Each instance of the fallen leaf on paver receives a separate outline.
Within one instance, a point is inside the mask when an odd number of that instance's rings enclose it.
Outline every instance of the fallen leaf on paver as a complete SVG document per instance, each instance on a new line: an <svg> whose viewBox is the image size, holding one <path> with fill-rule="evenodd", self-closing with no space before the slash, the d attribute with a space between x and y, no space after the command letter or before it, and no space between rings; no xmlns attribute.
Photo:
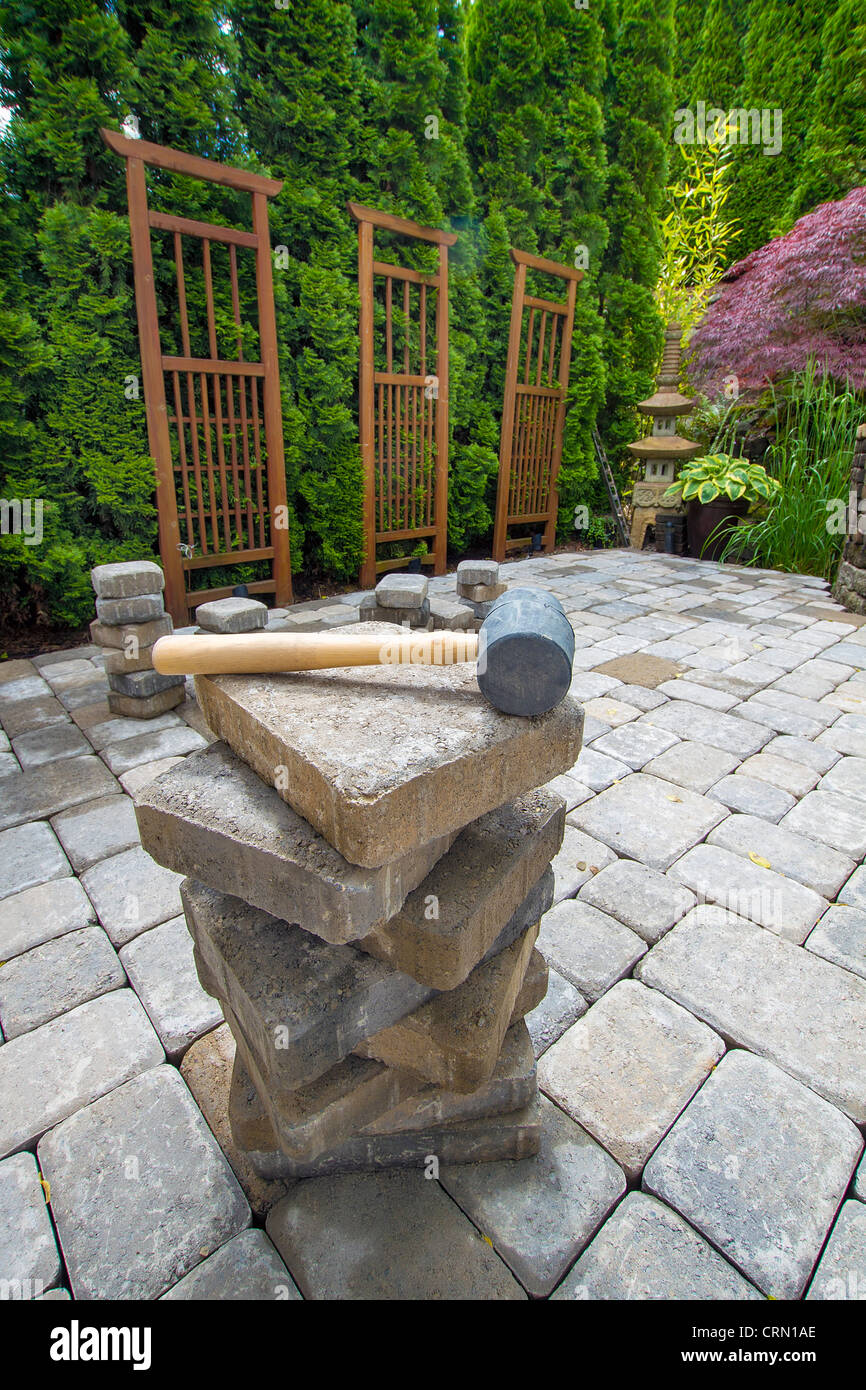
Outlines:
<svg viewBox="0 0 866 1390"><path fill-rule="evenodd" d="M683 799L676 795L670 794L665 798L672 802L680 803Z"/></svg>
<svg viewBox="0 0 866 1390"><path fill-rule="evenodd" d="M50 1204L51 1196L51 1192L50 1183L40 1173L39 1178L39 1182L43 1189L46 1204Z"/></svg>
<svg viewBox="0 0 866 1390"><path fill-rule="evenodd" d="M580 861L576 863L576 868L580 871L585 871L586 867L585 861Z"/></svg>
<svg viewBox="0 0 866 1390"><path fill-rule="evenodd" d="M749 859L756 865L769 869L771 868L770 862L763 858L753 851L749 851Z"/></svg>

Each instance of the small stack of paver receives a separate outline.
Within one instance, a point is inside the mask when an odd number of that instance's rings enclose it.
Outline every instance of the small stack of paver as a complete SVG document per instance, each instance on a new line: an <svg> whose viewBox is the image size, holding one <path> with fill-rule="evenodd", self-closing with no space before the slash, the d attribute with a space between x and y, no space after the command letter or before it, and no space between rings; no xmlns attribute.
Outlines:
<svg viewBox="0 0 866 1390"><path fill-rule="evenodd" d="M237 1047L227 1108L232 1138L261 1177L272 1179L416 1164L522 1158L537 1152L540 1131L535 1065L524 1017L547 993L547 968L535 948L540 919L554 898L551 862L563 839L565 802L543 785L573 766L580 749L584 713L569 696L546 716L528 719L499 714L479 693L473 665L445 667L387 666L283 675L196 677L196 691L204 716L221 740L169 770L139 793L136 809L143 845L160 864L187 875L181 891L202 987L219 999ZM400 629L380 623L383 641Z"/></svg>
<svg viewBox="0 0 866 1390"><path fill-rule="evenodd" d="M376 585L375 591L364 596L360 605L360 622L374 621L395 623L418 630L433 630L427 578L420 574L398 573L384 576Z"/></svg>
<svg viewBox="0 0 866 1390"><path fill-rule="evenodd" d="M172 619L164 610L163 595L164 577L159 565L149 561L130 561L101 565L91 570L91 580L96 596L97 617L90 625L91 640L104 648L105 668L109 685L108 704L112 713L119 716L143 719L155 718L182 703L185 696L183 676L164 676L153 668L152 653L154 642L173 631Z"/></svg>
<svg viewBox="0 0 866 1390"><path fill-rule="evenodd" d="M499 579L499 564L493 560L468 560L460 563L457 568L457 592L459 601L470 608L475 617L477 627L487 617L494 601L506 591L507 585Z"/></svg>

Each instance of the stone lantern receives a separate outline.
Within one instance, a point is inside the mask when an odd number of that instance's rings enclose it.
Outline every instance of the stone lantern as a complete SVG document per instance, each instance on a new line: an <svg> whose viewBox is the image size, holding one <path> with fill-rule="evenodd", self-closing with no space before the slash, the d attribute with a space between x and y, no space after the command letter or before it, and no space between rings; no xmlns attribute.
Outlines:
<svg viewBox="0 0 866 1390"><path fill-rule="evenodd" d="M631 545L642 550L648 526L656 523L658 514L671 516L683 511L682 503L661 507L661 497L675 480L680 465L700 453L701 445L677 435L677 417L690 412L695 402L679 392L681 326L672 322L666 330L664 354L656 392L637 406L639 410L653 419L652 433L628 446L629 450L644 461L644 477L634 485L632 500Z"/></svg>

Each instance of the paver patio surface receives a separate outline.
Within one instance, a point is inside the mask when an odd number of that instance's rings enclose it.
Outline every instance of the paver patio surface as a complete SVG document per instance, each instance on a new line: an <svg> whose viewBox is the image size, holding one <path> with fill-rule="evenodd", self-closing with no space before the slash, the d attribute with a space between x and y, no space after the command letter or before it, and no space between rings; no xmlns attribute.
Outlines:
<svg viewBox="0 0 866 1390"><path fill-rule="evenodd" d="M584 748L571 773L550 785L567 799L567 834L553 866L557 890L537 943L551 967L549 996L527 1019L538 1062L543 1143L536 1159L277 1182L257 1177L233 1144L225 1116L234 1044L215 1003L197 983L176 876L140 848L130 792L214 740L193 698L148 724L110 716L100 649L90 646L0 664L0 1250L0 1287L21 1298L69 1288L74 1298L291 1298L862 1298L866 1253L866 1065L866 622L842 610L817 578L620 550L529 557L502 566L502 578L555 593L576 634L573 692L587 708ZM358 594L292 609L292 628L356 621ZM455 575L430 579L430 597L455 598Z"/></svg>

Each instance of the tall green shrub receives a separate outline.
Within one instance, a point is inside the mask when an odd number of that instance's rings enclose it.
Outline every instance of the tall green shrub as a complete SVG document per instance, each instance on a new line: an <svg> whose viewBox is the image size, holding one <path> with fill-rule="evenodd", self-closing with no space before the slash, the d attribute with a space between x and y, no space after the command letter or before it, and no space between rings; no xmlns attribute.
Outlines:
<svg viewBox="0 0 866 1390"><path fill-rule="evenodd" d="M482 277L490 324L488 394L500 411L513 279L508 244L585 269L585 280L578 289L568 413L560 478L560 530L571 534L573 506L596 474L591 432L602 397L604 377L596 286L608 232L602 206L607 174L600 103L606 62L602 25L594 6L579 10L566 0L543 4L538 0L480 0L471 8L467 38L467 59L470 90L468 140L485 222L485 254ZM540 279L537 286L546 297L564 297L564 284Z"/></svg>
<svg viewBox="0 0 866 1390"><path fill-rule="evenodd" d="M851 188L866 184L866 24L866 10L861 0L844 0L827 17L821 38L821 68L815 88L810 122L798 181L787 212L791 222L822 202L843 198Z"/></svg>
<svg viewBox="0 0 866 1390"><path fill-rule="evenodd" d="M672 128L672 54L674 43L673 0L622 0L613 42L613 61L608 89L607 130L610 177L606 209L610 237L603 262L601 284L604 311L607 387L603 423L608 446L614 451L634 439L637 426L635 403L650 393L663 342L663 323L653 300L661 259L659 216L663 201Z"/></svg>
<svg viewBox="0 0 866 1390"><path fill-rule="evenodd" d="M751 0L744 52L744 76L738 106L744 110L781 111L782 148L777 154L765 153L764 144L742 144L735 151L730 211L743 228L732 250L738 259L760 246L791 225L788 216L790 199L799 182L814 99L814 89L821 58L821 33L827 13L826 0L799 0L794 5L785 0Z"/></svg>

